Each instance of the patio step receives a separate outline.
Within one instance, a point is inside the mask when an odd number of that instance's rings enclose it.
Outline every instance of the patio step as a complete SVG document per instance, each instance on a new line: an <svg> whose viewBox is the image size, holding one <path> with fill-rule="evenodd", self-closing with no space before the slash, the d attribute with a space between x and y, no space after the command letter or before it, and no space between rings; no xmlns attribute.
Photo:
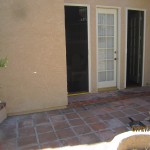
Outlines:
<svg viewBox="0 0 150 150"><path fill-rule="evenodd" d="M100 97L95 98L97 99L92 99L88 100L90 99L84 100L86 99L82 100L82 99L75 101L70 101L68 105L69 108L74 108L88 105L101 104L107 103L110 102L124 100L130 98L140 97L145 96L150 96L150 91L143 91L139 92L122 92L122 93L117 95L117 94L112 95L114 94L110 95L112 96Z"/></svg>

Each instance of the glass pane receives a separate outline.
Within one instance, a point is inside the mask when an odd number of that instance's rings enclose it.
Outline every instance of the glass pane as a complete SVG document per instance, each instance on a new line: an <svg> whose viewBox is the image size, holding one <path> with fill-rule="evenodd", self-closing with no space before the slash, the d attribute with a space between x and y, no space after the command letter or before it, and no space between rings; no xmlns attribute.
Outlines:
<svg viewBox="0 0 150 150"><path fill-rule="evenodd" d="M114 59L114 50L110 49L108 49L107 52L107 59Z"/></svg>
<svg viewBox="0 0 150 150"><path fill-rule="evenodd" d="M101 59L106 59L106 50L101 49L101 50L98 51L99 60L100 59L103 60Z"/></svg>
<svg viewBox="0 0 150 150"><path fill-rule="evenodd" d="M112 37L108 37L107 40L107 48L114 48L114 38Z"/></svg>
<svg viewBox="0 0 150 150"><path fill-rule="evenodd" d="M114 36L114 26L107 26L107 36Z"/></svg>
<svg viewBox="0 0 150 150"><path fill-rule="evenodd" d="M98 82L106 81L106 72L99 72L98 75Z"/></svg>
<svg viewBox="0 0 150 150"><path fill-rule="evenodd" d="M106 37L99 37L98 40L98 48L106 48Z"/></svg>
<svg viewBox="0 0 150 150"><path fill-rule="evenodd" d="M112 14L107 14L107 25L114 25L114 15Z"/></svg>
<svg viewBox="0 0 150 150"><path fill-rule="evenodd" d="M114 60L107 60L107 70L114 70Z"/></svg>
<svg viewBox="0 0 150 150"><path fill-rule="evenodd" d="M99 60L98 70L101 71L105 71L106 69L106 60Z"/></svg>
<svg viewBox="0 0 150 150"><path fill-rule="evenodd" d="M98 24L106 24L107 22L106 17L108 16L105 14L98 14Z"/></svg>
<svg viewBox="0 0 150 150"><path fill-rule="evenodd" d="M114 71L108 71L107 74L107 81L113 81L114 79Z"/></svg>
<svg viewBox="0 0 150 150"><path fill-rule="evenodd" d="M98 36L106 36L106 27L104 26L99 26L98 29Z"/></svg>

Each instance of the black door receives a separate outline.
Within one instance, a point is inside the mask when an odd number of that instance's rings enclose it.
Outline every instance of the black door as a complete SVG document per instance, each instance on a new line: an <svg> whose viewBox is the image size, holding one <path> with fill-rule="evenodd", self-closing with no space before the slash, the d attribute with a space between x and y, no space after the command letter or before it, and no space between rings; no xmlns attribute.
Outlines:
<svg viewBox="0 0 150 150"><path fill-rule="evenodd" d="M144 17L144 12L142 11L129 10L128 13L128 32L127 49L127 86L141 86L142 84L142 75L143 57L143 41Z"/></svg>
<svg viewBox="0 0 150 150"><path fill-rule="evenodd" d="M66 48L67 68L67 78L68 92L70 93L79 92L83 92L88 91L88 34L87 29L88 31L87 20L87 7L69 6L65 6L65 19L66 39Z"/></svg>

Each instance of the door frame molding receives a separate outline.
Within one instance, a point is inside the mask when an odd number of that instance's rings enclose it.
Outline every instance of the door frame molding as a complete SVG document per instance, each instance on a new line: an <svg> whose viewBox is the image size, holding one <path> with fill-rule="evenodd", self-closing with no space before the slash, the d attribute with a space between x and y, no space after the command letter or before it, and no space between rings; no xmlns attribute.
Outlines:
<svg viewBox="0 0 150 150"><path fill-rule="evenodd" d="M142 72L142 86L144 86L144 77L145 67L144 69L145 63L145 46L146 32L146 9L134 8L127 7L125 11L126 11L125 13L126 17L126 21L125 25L126 27L125 32L126 30L125 35L126 33L125 38L125 69L124 74L125 72L124 77L125 77L124 82L124 88L128 87L126 86L126 82L127 74L126 76L127 70L127 44L128 30L128 11L130 10L143 11L144 13L144 23L143 28L144 26L143 33L143 57Z"/></svg>
<svg viewBox="0 0 150 150"><path fill-rule="evenodd" d="M88 92L90 93L92 91L91 86L91 40L90 25L90 5L86 4L82 4L70 3L64 3L64 7L67 6L82 6L80 7L84 6L82 7L87 7L87 16L88 20L87 22L88 28L88 32L87 30L88 34Z"/></svg>
<svg viewBox="0 0 150 150"><path fill-rule="evenodd" d="M117 34L117 55L116 70L116 83L117 89L121 89L121 85L120 78L121 80L120 75L121 77L120 73L121 75L120 64L121 64L120 62L121 54L120 56L121 44L121 7L110 6L96 5L96 15L97 16L97 9L116 9L117 11L117 29L118 27ZM99 53L98 52L98 44L97 33L98 35L97 22L98 22L97 18L96 16L96 55ZM98 66L95 68L97 69L96 72L96 80L97 88L98 90L98 85L97 83L98 79L98 75L97 70L98 72ZM97 58L96 63L97 66L97 59L98 61L97 55L96 57Z"/></svg>

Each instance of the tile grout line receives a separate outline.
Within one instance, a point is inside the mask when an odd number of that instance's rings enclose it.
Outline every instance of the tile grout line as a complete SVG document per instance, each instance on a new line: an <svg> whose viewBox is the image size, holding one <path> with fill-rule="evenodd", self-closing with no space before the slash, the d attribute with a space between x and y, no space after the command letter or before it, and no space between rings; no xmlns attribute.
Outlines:
<svg viewBox="0 0 150 150"><path fill-rule="evenodd" d="M18 144L19 132L18 124L18 120L16 120L16 146L17 150L19 150Z"/></svg>
<svg viewBox="0 0 150 150"><path fill-rule="evenodd" d="M38 146L38 148L40 148L40 144L37 131L36 128L36 124L33 116L32 114L32 118L31 116L33 123L32 121L33 125L32 123L34 129L37 142Z"/></svg>
<svg viewBox="0 0 150 150"><path fill-rule="evenodd" d="M46 114L49 120L50 125L52 126L53 132L55 135L57 139L56 141L58 141L59 145L62 146L63 146L62 143L61 143L59 138L57 134L56 135L56 130L55 129L52 121L51 120L50 115L49 117L47 111ZM60 114L59 113L59 115L60 115Z"/></svg>
<svg viewBox="0 0 150 150"><path fill-rule="evenodd" d="M74 138L77 137L76 134L74 133L74 130L71 128L74 134L75 134L74 136L71 137L66 137L66 138L59 138L56 133L57 132L57 130L55 130L53 123L51 120L50 116L49 119L52 125L52 128L53 128L54 132L61 146L63 146L63 144L61 143L62 140L66 140L70 138ZM71 113L74 113L74 111L73 112L69 112L69 113L63 113L61 112L61 114L58 115L63 115L65 119L65 120L70 125L70 123L68 121L66 117L66 114L71 114ZM68 129L68 128L64 128L64 129ZM63 129L60 129L63 130ZM70 126L69 127L70 128ZM67 109L67 108L66 108ZM58 130L59 131L59 130Z"/></svg>
<svg viewBox="0 0 150 150"><path fill-rule="evenodd" d="M52 127L54 134L56 131L52 122L50 116L49 117L47 111L46 114L48 118L49 122ZM57 137L57 136L56 135L56 137Z"/></svg>
<svg viewBox="0 0 150 150"><path fill-rule="evenodd" d="M70 127L75 135L76 136L78 137L77 133L75 132L72 126L69 121L69 119L65 116L67 115L64 116L66 121L69 125L69 129ZM74 113L75 113L75 112L74 111Z"/></svg>
<svg viewBox="0 0 150 150"><path fill-rule="evenodd" d="M108 127L107 128L96 131L95 131L92 129L94 132L95 134L96 132L96 134L99 138L101 140L99 136L97 135L98 133L99 132L107 130L111 130L113 133L114 130L112 128ZM85 123L87 125L89 126L87 127L90 127L91 128L89 125L90 124L87 124L86 121L83 120L85 119L81 116L81 118ZM105 121L101 119L99 120L102 121L107 127L106 119ZM112 119L116 118L116 117L111 115ZM127 126L123 123L125 127ZM93 115L96 116L98 117L98 115ZM107 112L106 114L108 114ZM79 115L80 115L80 114L79 113ZM105 114L104 113L104 115L105 115ZM82 118L83 118L83 119L82 119Z"/></svg>
<svg viewBox="0 0 150 150"><path fill-rule="evenodd" d="M100 140L101 140L99 136L98 136L96 131L94 131L90 125L86 122L82 116L80 116L80 115L77 111L76 113L78 114L80 118L85 124L86 125L90 128L91 132L84 134L81 135L85 135L93 133L97 135L99 139ZM79 136L81 136L80 134ZM75 109L75 111L76 111L76 110Z"/></svg>
<svg viewBox="0 0 150 150"><path fill-rule="evenodd" d="M37 131L35 126L34 129L35 133L38 146L40 149L40 144Z"/></svg>

